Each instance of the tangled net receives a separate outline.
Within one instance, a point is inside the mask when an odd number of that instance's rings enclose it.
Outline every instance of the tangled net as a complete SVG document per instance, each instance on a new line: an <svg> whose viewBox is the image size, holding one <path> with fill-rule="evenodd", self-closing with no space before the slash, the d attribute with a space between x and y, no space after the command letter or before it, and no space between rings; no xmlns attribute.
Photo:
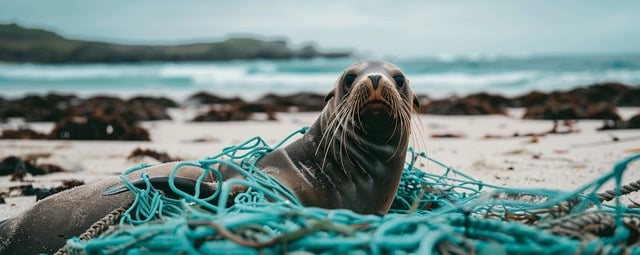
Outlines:
<svg viewBox="0 0 640 255"><path fill-rule="evenodd" d="M398 191L390 213L383 216L358 214L348 210L329 210L302 206L290 192L276 180L255 167L257 160L280 146L295 135L306 132L303 127L272 148L258 136L240 145L228 147L217 155L193 162L178 164L170 175L170 187L181 199L170 199L151 186L147 174L140 175L147 183L146 188L136 188L124 176L146 168L142 166L126 170L121 176L135 197L135 201L122 215L119 226L94 239L80 238L69 239L65 248L68 254L273 254L296 252L300 254L568 254L640 254L640 215L636 204L625 206L620 201L620 196L639 190L640 181L622 186L621 178L629 163L640 158L639 153L617 163L610 173L572 192L543 189L518 189L495 186L480 182L427 156L410 149ZM186 165L200 167L202 172L192 195L176 188L171 179ZM210 197L200 197L199 186L208 174L216 176L220 188ZM223 183L221 173L215 167L219 164L227 165L245 176L245 180L228 180ZM443 174L432 174L422 171L417 164L421 157L445 169ZM233 203L226 203L233 185L247 186L246 192L233 196ZM603 184L611 180L615 181L615 189L598 193Z"/></svg>

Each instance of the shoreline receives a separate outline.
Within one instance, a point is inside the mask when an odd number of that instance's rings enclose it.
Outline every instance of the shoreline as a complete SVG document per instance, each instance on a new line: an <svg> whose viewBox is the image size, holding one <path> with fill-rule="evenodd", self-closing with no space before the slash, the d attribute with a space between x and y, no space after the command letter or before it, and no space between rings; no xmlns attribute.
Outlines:
<svg viewBox="0 0 640 255"><path fill-rule="evenodd" d="M531 137L523 136L513 137L514 133L539 133L547 131L554 125L552 120L524 120L518 117L523 110L510 108L507 115L459 116L418 115L419 122L414 122L414 133L413 145L416 149L426 151L428 155L483 182L503 186L569 190L579 187L609 171L615 162L640 151L636 138L640 140L640 129L623 130L595 131L602 122L598 120L580 120L573 124L580 132L542 135L534 142ZM38 163L51 163L59 165L70 171L38 176L27 175L23 182L9 181L9 176L0 176L0 191L6 191L7 187L31 184L35 187L49 188L60 184L62 180L77 179L87 182L94 182L106 176L116 175L128 168L144 163L158 164L157 160L147 157L131 161L126 157L137 148L157 150L185 160L196 160L216 153L226 146L240 143L257 135L263 137L270 145L274 145L290 133L304 126L308 126L317 116L318 112L294 113L280 113L277 121L256 120L220 122L189 122L190 108L170 108L171 120L141 122L141 126L149 130L152 141L71 141L49 140L0 140L0 157L40 154L51 154L46 158L39 159ZM16 197L8 196L5 204L0 204L0 220L17 215L35 202L35 197ZM639 164L634 163L622 181L626 183L640 179ZM640 112L640 107L620 108L621 116L630 116ZM45 130L52 127L52 123L39 122L29 124L37 130ZM421 169L434 173L441 173L442 169L433 164L427 164ZM446 133L463 134L456 138L437 138L433 135ZM487 135L500 136L489 139Z"/></svg>
<svg viewBox="0 0 640 255"><path fill-rule="evenodd" d="M230 92L210 90L204 88L194 88L177 91L167 91L163 92L155 91L127 91L115 92L111 91L107 92L96 89L84 89L87 91L80 91L58 90L53 89L43 92L30 91L12 92L8 93L4 92L0 92L0 100L15 100L29 96L44 96L52 94L56 95L73 96L85 99L95 97L113 97L127 100L138 97L165 98L175 101L177 103L183 103L189 101L189 98L200 93L205 93L229 99L238 98L248 102L253 102L269 95L274 95L282 97L290 96L298 94L312 94L324 96L332 88L329 87L325 90L310 89L298 88L300 89L275 90L267 90L256 94L239 92L235 90ZM613 80L604 80L595 83L581 84L577 84L560 89L550 88L530 88L514 91L482 88L472 89L462 92L450 91L445 93L439 92L430 92L426 90L414 90L417 96L428 98L434 100L442 100L454 97L463 98L472 95L484 93L507 98L518 98L534 92L538 92L546 94L562 93L590 87L595 85L606 84L618 84L626 86L633 89L640 89L640 83L636 84L631 84Z"/></svg>

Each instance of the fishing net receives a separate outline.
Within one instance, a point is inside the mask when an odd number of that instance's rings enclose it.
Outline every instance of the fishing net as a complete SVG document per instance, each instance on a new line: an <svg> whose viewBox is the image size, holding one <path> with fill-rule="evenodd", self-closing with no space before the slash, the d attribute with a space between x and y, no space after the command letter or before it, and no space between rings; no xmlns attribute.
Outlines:
<svg viewBox="0 0 640 255"><path fill-rule="evenodd" d="M522 189L496 186L480 182L430 157L425 153L409 149L399 188L390 212L385 215L361 215L345 209L331 210L302 206L288 189L275 179L256 168L258 159L281 146L294 136L307 132L305 127L293 133L275 146L270 146L258 136L238 145L225 148L221 153L198 161L177 164L169 178L169 186L180 198L170 198L152 186L148 176L142 170L148 166L140 166L124 171L121 177L135 197L134 203L122 214L118 226L93 239L81 238L70 239L65 247L67 254L280 254L284 253L307 254L591 254L640 254L640 216L637 204L623 205L619 197L640 189L640 181L625 185L621 183L622 175L630 162L640 159L639 153L617 163L609 173L573 191L542 189ZM197 166L203 171L193 192L185 192L177 188L172 180L184 166ZM199 186L209 174L217 177L219 189L207 197L199 192ZM226 165L246 178L223 181L218 165ZM140 177L147 183L143 188L136 187L124 176L141 171ZM439 175L421 170L425 161L444 170ZM244 192L231 196L234 185L247 188ZM603 185L610 181L615 183L615 189L602 191Z"/></svg>

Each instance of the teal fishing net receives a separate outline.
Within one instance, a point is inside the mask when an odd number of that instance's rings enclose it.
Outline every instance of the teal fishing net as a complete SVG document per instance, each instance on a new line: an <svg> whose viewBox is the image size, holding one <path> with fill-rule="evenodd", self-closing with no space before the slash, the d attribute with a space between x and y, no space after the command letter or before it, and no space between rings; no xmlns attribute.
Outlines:
<svg viewBox="0 0 640 255"><path fill-rule="evenodd" d="M305 128L295 132L275 146L269 146L263 139L256 137L236 146L227 147L219 154L199 161L187 162L176 165L169 179L169 185L180 199L170 198L150 185L149 177L142 171L148 166L140 166L125 171L121 177L135 197L133 204L124 214L119 226L96 238L86 241L75 238L67 241L66 250L68 254L277 254L297 252L296 254L578 254L640 254L640 216L637 204L623 205L619 197L640 189L640 181L622 186L622 175L632 161L640 159L639 153L617 163L609 173L573 191L542 189L520 189L496 186L480 182L420 152L409 149L400 185L390 213L383 216L358 214L348 210L329 210L302 206L290 192L276 180L255 167L257 160L285 143L294 136L306 132ZM210 173L217 177L219 190L206 197L195 189L192 195L176 188L172 180L186 165L203 169L197 185ZM222 181L222 177L216 166L220 164L228 165L246 178ZM147 185L143 188L135 187L125 176L138 172ZM427 161L441 168L444 173L434 174L423 171L421 163ZM227 201L234 185L246 187L246 191L233 196L233 201ZM598 193L604 184L610 181L615 182L615 189Z"/></svg>

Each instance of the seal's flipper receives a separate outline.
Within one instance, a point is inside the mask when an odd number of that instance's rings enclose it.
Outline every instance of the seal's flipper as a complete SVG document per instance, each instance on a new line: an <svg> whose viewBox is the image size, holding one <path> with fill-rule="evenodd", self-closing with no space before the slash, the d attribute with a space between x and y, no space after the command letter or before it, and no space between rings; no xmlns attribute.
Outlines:
<svg viewBox="0 0 640 255"><path fill-rule="evenodd" d="M153 187L162 191L168 196L173 197L179 197L172 190L169 185L169 177L165 176L159 177L153 177L149 178L149 181ZM195 188L197 182L193 179L181 177L177 176L173 178L175 186L180 190L189 194L194 195ZM111 186L105 189L102 193L103 196L109 196L118 194L129 190L126 185L122 184L118 184L120 185ZM200 192L200 196L205 197L210 196L215 193L216 189L207 184L202 183L199 188ZM138 188L146 188L146 184L144 180L139 179L132 182L133 185Z"/></svg>

